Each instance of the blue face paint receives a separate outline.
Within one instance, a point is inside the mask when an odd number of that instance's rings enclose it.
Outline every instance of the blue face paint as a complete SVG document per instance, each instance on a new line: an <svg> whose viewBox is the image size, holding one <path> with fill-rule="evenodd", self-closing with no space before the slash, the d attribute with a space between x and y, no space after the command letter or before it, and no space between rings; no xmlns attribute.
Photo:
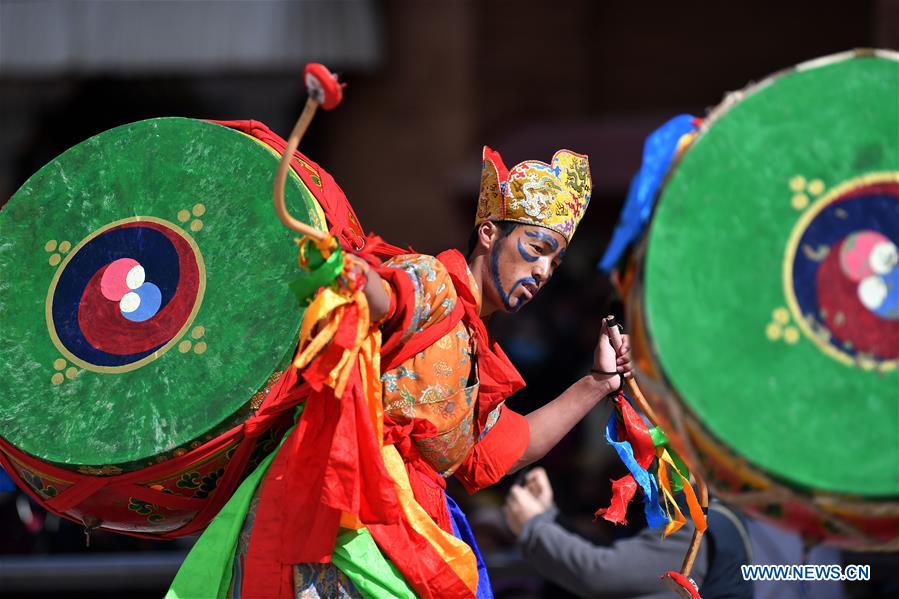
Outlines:
<svg viewBox="0 0 899 599"><path fill-rule="evenodd" d="M547 243L551 251L556 251L559 245L557 240L545 232L537 231L525 231L525 235ZM519 252L526 261L530 262L534 262L538 260L540 256L535 256L527 252L525 247L519 239L518 246ZM567 251L567 247L560 250L556 258L553 261L553 269L557 268L561 263Z"/></svg>
<svg viewBox="0 0 899 599"><path fill-rule="evenodd" d="M552 251L558 250L558 244L557 240L547 233L540 231L525 231L525 235L530 237L535 238L548 243Z"/></svg>
<svg viewBox="0 0 899 599"><path fill-rule="evenodd" d="M518 287L524 283L532 283L535 287L539 285L533 278L529 277L522 278L516 281L508 292L504 291L499 275L499 249L500 243L495 243L491 251L491 273L494 285L506 310L510 312L516 312L521 308L523 303L520 297L513 305L511 296ZM521 251L520 242L519 243L519 251Z"/></svg>
<svg viewBox="0 0 899 599"><path fill-rule="evenodd" d="M494 286L506 310L510 312L516 312L522 307L523 303L521 296L513 303L512 296L520 285L528 283L539 289L537 281L531 277L525 277L517 280L507 292L503 287L500 277L499 268L499 249L500 243L494 243L490 258L491 274ZM523 234L533 239L546 243L553 253L559 249L559 242L547 232L536 230L526 230ZM517 242L517 250L522 259L529 263L537 262L542 256L532 255L520 237ZM563 257L567 248L563 248L558 257L559 261Z"/></svg>
<svg viewBox="0 0 899 599"><path fill-rule="evenodd" d="M550 235L541 231L525 231L525 235L540 241L547 243L551 251L556 251L558 248L558 242ZM536 262L541 256L531 254L519 238L517 245L518 251L522 258L528 262Z"/></svg>
<svg viewBox="0 0 899 599"><path fill-rule="evenodd" d="M531 255L527 250L522 243L520 238L517 243L518 250L522 258L528 262L536 262L539 258L539 256Z"/></svg>

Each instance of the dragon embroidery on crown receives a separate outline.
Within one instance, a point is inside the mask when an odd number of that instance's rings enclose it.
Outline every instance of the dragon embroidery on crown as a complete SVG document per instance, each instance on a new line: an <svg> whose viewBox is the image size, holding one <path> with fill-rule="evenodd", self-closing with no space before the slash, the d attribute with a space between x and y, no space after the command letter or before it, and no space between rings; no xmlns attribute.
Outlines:
<svg viewBox="0 0 899 599"><path fill-rule="evenodd" d="M476 225L488 220L517 222L545 227L562 234L566 241L570 240L589 202L592 188L587 157L567 150L560 150L555 153L550 164L537 161L525 161L508 170L497 152L485 146L483 154L482 175L476 217Z"/></svg>

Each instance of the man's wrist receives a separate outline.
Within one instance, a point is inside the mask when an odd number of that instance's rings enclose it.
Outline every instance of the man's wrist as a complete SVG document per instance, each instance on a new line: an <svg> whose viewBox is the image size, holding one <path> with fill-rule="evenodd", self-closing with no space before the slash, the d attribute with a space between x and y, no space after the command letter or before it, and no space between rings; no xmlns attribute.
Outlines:
<svg viewBox="0 0 899 599"><path fill-rule="evenodd" d="M617 375L604 375L591 371L584 379L592 392L602 398L617 390Z"/></svg>

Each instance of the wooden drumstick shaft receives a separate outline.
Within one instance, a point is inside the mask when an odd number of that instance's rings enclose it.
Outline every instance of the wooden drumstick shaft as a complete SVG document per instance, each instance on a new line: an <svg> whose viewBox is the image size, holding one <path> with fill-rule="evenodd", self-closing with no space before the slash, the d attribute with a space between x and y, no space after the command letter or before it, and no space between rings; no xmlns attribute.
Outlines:
<svg viewBox="0 0 899 599"><path fill-rule="evenodd" d="M645 397L640 390L634 378L627 379L628 388L639 409L644 412L652 424L656 427L660 426L658 419ZM704 532L694 528L693 536L680 571L685 576L689 576L700 546ZM616 351L621 347L622 339L620 330L612 315L605 317L609 328L610 341ZM693 468L692 472L699 494L700 505L705 513L708 506L708 488L703 480Z"/></svg>
<svg viewBox="0 0 899 599"><path fill-rule="evenodd" d="M328 237L327 233L316 229L298 220L288 213L285 202L284 191L291 160L298 147L301 140L313 118L319 105L317 101L310 96L287 141L287 145L279 163L275 178L273 190L273 202L276 213L283 224L293 230L314 239L319 242L324 242Z"/></svg>
<svg viewBox="0 0 899 599"><path fill-rule="evenodd" d="M681 570L681 574L688 577L692 568L699 549L704 532L694 528L694 530L690 545L684 559ZM708 489L703 479L694 472L693 474L699 494L700 505L705 513L707 512L708 502Z"/></svg>

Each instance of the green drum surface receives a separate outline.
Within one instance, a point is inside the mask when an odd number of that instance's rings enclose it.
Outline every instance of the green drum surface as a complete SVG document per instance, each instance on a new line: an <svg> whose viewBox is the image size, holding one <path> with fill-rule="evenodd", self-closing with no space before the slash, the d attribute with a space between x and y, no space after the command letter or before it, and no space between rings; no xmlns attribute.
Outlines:
<svg viewBox="0 0 899 599"><path fill-rule="evenodd" d="M96 135L62 154L37 172L15 194L0 214L0 316L4 340L0 350L0 436L38 458L65 466L127 464L134 466L198 439L229 422L290 356L298 335L301 311L286 282L296 273L296 244L272 211L271 188L278 157L258 141L221 125L183 118L158 118L126 125ZM297 177L289 178L286 192L288 207L299 218L321 229L324 225L319 206Z"/></svg>
<svg viewBox="0 0 899 599"><path fill-rule="evenodd" d="M659 200L648 236L644 271L646 321L655 357L675 392L713 435L747 461L795 487L874 497L899 496L899 264L899 63L893 55L836 58L807 64L761 83L710 122L673 170Z"/></svg>

